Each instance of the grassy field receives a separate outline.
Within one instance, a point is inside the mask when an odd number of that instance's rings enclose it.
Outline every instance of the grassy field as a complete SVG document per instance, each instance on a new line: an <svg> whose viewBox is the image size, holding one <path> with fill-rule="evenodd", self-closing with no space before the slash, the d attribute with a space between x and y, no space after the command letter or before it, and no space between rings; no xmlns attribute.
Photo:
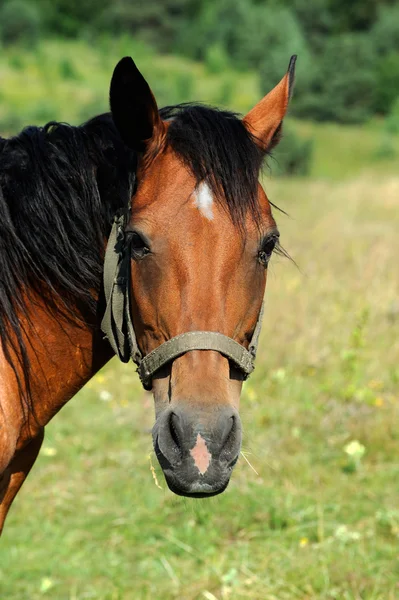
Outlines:
<svg viewBox="0 0 399 600"><path fill-rule="evenodd" d="M8 519L0 547L0 599L109 600L399 600L399 509L398 504L399 402L399 276L396 264L399 253L399 174L397 168L399 137L389 136L380 122L354 127L292 123L301 134L314 140L312 179L290 180L267 178L265 185L271 199L291 216L276 213L284 245L299 266L276 256L270 268L265 321L255 373L244 387L241 412L244 425L243 453L226 494L209 500L184 500L169 493L151 448L152 398L141 390L133 367L111 362L48 426L44 448ZM93 50L84 42L45 41L30 52L16 48L0 56L0 134L17 132L24 125L56 119L77 123L107 108L107 88L113 66L122 55L132 54L153 86L160 104L199 99L245 112L260 96L256 77L192 63L180 58L154 56L148 49L126 39L98 41Z"/></svg>
<svg viewBox="0 0 399 600"><path fill-rule="evenodd" d="M345 181L267 180L269 196L291 215L277 214L283 243L299 266L277 257L270 268L265 321L256 370L244 389L241 412L245 429L243 452L227 492L213 499L196 501L178 498L168 491L151 450L150 429L153 422L152 398L141 390L132 366L123 366L113 361L56 417L47 430L45 446L9 517L1 544L0 597L9 600L49 598L60 600L245 600L393 600L399 598L399 528L398 483L399 424L398 383L399 379L398 216L399 176L368 173Z"/></svg>
<svg viewBox="0 0 399 600"><path fill-rule="evenodd" d="M387 130L386 125L383 121L377 119L366 124L344 126L334 123L318 123L295 121L291 125L300 135L313 141L313 151L311 169L309 175L317 178L322 177L336 180L350 179L358 175L365 175L371 177L389 176L390 173L397 173L399 150L399 136L390 134Z"/></svg>

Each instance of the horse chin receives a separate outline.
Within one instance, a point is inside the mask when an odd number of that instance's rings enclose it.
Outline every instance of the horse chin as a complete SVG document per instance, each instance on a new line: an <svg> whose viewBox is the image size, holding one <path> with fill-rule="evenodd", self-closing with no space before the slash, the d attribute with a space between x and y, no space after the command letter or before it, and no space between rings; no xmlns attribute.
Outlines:
<svg viewBox="0 0 399 600"><path fill-rule="evenodd" d="M227 480L221 484L219 483L214 485L200 481L189 483L183 482L171 471L164 472L166 482L170 490L177 495L190 498L208 498L223 493L229 484L230 477L228 476Z"/></svg>

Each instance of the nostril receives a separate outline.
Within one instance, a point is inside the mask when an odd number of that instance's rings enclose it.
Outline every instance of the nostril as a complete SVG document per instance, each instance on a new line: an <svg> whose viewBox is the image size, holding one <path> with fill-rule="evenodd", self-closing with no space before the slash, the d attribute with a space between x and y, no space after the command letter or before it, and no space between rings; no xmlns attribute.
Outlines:
<svg viewBox="0 0 399 600"><path fill-rule="evenodd" d="M180 451L181 448L181 442L179 436L180 423L180 419L178 415L176 413L172 412L171 412L169 420L169 425L170 433L172 440L176 446Z"/></svg>
<svg viewBox="0 0 399 600"><path fill-rule="evenodd" d="M235 417L233 414L231 417L226 420L223 429L221 436L221 448L225 447L228 444L230 437L234 435L235 427Z"/></svg>
<svg viewBox="0 0 399 600"><path fill-rule="evenodd" d="M230 468L234 465L238 458L241 445L241 430L240 419L233 414L228 420L226 426L222 446L221 444L220 460L226 462Z"/></svg>
<svg viewBox="0 0 399 600"><path fill-rule="evenodd" d="M159 461L162 467L170 469L180 463L182 459L182 434L179 416L173 412L160 417L153 431L154 444ZM167 466L164 459L169 462Z"/></svg>

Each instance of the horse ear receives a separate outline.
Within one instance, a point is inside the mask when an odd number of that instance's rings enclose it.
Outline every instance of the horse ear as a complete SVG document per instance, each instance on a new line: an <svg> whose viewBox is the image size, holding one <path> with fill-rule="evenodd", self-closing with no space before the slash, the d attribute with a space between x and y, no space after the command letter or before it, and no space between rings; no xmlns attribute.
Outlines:
<svg viewBox="0 0 399 600"><path fill-rule="evenodd" d="M146 151L152 143L158 141L164 131L164 125L160 117L155 99L148 84L130 57L126 57L121 59L115 68L110 85L110 107L114 122L123 140L128 147L138 151Z"/></svg>
<svg viewBox="0 0 399 600"><path fill-rule="evenodd" d="M288 71L279 84L268 93L244 118L243 122L255 137L264 152L270 150L280 141L283 119L287 111L289 101L291 97L293 89L295 69L295 65L297 56L293 55L290 60Z"/></svg>

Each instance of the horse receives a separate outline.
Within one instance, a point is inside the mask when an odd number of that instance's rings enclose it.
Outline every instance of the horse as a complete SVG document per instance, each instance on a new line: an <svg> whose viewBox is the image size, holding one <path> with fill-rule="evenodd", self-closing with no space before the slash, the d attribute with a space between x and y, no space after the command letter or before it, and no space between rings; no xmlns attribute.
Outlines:
<svg viewBox="0 0 399 600"><path fill-rule="evenodd" d="M0 530L12 503L38 455L47 423L115 353L124 361L133 358L145 389L152 391L155 407L154 448L169 487L174 493L190 497L208 497L224 491L240 452L242 431L238 409L243 380L251 373L259 334L268 262L279 246L279 235L267 196L258 180L263 160L278 142L293 86L295 57L291 59L288 71L278 85L241 119L237 114L193 102L159 109L151 89L131 58L125 57L116 66L110 84L110 111L76 127L56 122L24 129L19 135L0 141Z"/></svg>

